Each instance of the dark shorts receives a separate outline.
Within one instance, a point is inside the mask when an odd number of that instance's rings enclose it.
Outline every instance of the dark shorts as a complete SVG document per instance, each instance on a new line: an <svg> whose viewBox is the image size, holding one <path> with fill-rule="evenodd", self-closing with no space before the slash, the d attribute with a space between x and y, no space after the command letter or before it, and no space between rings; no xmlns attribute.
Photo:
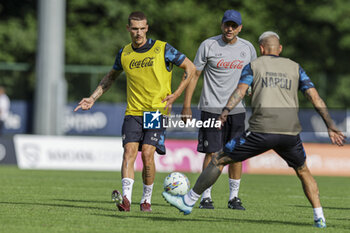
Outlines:
<svg viewBox="0 0 350 233"><path fill-rule="evenodd" d="M299 135L294 136L290 135L275 134L261 133L246 131L242 136L234 138L225 145L224 151L229 153L230 157L235 161L242 161L250 158L272 149L284 159L290 167L297 168L303 165L306 159L306 155Z"/></svg>
<svg viewBox="0 0 350 233"><path fill-rule="evenodd" d="M221 129L215 128L199 128L197 152L205 153L212 153L216 152L221 151L226 143L232 139L236 137L241 135L245 129L245 113L238 113L240 114L229 115L224 125ZM218 119L221 114L216 114L203 111L201 113L201 120L204 121L208 119L213 118Z"/></svg>
<svg viewBox="0 0 350 233"><path fill-rule="evenodd" d="M157 129L143 129L143 116L134 116L128 115L125 116L122 128L122 135L123 147L130 142L136 142L140 143L138 150L142 152L142 144L146 144L155 146L158 154L165 155L166 151L164 143L165 139L165 128Z"/></svg>

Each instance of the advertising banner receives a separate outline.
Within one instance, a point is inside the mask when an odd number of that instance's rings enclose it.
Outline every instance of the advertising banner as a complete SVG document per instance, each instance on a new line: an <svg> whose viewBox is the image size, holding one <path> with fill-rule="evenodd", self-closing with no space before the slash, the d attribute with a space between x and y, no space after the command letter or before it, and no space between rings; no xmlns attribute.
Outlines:
<svg viewBox="0 0 350 233"><path fill-rule="evenodd" d="M126 104L115 104L98 102L88 111L84 111L80 110L76 112L73 111L77 103L68 104L65 110L64 131L66 135L89 136L122 136L121 132ZM24 101L12 101L9 117L5 122L3 133L12 135L15 134L23 134L32 133L32 105ZM301 137L304 142L309 142L322 143L329 142L328 134L324 122L314 109L300 109L299 113L299 117L302 128ZM192 106L192 122L191 126L195 125L197 127L178 127L182 125L181 118L182 105L173 105L172 112L168 117L167 138L180 139L197 139L198 129L195 119L200 120L200 112L196 106ZM350 137L350 112L345 110L330 109L329 112L337 126L341 130L349 137ZM247 108L246 117L246 126L248 126L248 120L251 114L251 109Z"/></svg>
<svg viewBox="0 0 350 233"><path fill-rule="evenodd" d="M99 170L120 171L122 162L123 153L122 142L122 138L106 137L46 136L26 135L16 135L14 138L18 166L23 169L48 169L91 170ZM307 163L313 175L321 175L350 176L350 145L339 147L329 144L319 144L305 143L304 146L307 156ZM197 140L174 140L168 139L165 143L167 152L166 155L161 155L155 154L156 169L160 172L168 172L177 171L197 173L201 172L204 156L204 154L196 151L197 144ZM269 151L265 153L252 158L243 162L243 172L253 174L295 174L294 170L288 167L287 163L282 159L273 151ZM141 156L139 152L135 164L135 171L142 171L143 165ZM227 173L227 165L223 170Z"/></svg>
<svg viewBox="0 0 350 233"><path fill-rule="evenodd" d="M121 138L101 137L89 137L61 136L48 136L26 135L15 135L14 140L17 159L19 168L24 169L47 169L80 170L120 170L123 152L121 144Z"/></svg>
<svg viewBox="0 0 350 233"><path fill-rule="evenodd" d="M4 123L3 133L4 135L8 134L25 133L31 130L29 127L31 118L30 116L31 114L31 105L27 103L24 101L11 101L10 109L9 114L7 118Z"/></svg>
<svg viewBox="0 0 350 233"><path fill-rule="evenodd" d="M184 172L201 173L202 169L204 157L204 153L197 152L196 147L197 149L197 141L193 140L172 140L168 139L170 140L166 140L166 155L156 155L155 158L156 167L157 171L162 172L168 172L177 171ZM143 165L142 161L141 156L138 156L136 160L136 170L142 171ZM227 173L227 167L226 166L222 172Z"/></svg>
<svg viewBox="0 0 350 233"><path fill-rule="evenodd" d="M346 145L342 147L337 146L329 144L321 144L305 143L304 147L306 154L307 160L307 164L310 170L313 175L342 176L350 176L350 145ZM247 173L260 174L295 174L294 170L290 168L284 160L277 154L271 150L263 154L247 160Z"/></svg>
<svg viewBox="0 0 350 233"><path fill-rule="evenodd" d="M88 111L84 111L80 110L76 112L73 111L77 104L69 104L66 108L66 115L64 132L69 135L90 135L113 136L121 136L121 131L122 125L124 118L124 114L126 106L125 104L117 104L97 103Z"/></svg>

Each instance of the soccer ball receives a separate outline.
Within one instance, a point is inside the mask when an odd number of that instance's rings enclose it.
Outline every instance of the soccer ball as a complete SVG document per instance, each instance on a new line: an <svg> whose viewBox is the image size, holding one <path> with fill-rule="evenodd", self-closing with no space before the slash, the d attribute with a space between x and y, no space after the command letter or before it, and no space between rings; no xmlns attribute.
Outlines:
<svg viewBox="0 0 350 233"><path fill-rule="evenodd" d="M173 195L183 195L187 193L190 187L190 183L187 177L183 174L179 172L173 172L166 176L166 177L164 181L164 190L169 193Z"/></svg>

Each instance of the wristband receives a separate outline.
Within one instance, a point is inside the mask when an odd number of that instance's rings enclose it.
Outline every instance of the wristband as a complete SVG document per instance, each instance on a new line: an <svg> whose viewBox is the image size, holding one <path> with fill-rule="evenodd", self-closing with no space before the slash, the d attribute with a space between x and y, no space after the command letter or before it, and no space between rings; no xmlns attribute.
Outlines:
<svg viewBox="0 0 350 233"><path fill-rule="evenodd" d="M229 112L232 110L230 109L229 108L225 106L222 110L222 112L226 110Z"/></svg>

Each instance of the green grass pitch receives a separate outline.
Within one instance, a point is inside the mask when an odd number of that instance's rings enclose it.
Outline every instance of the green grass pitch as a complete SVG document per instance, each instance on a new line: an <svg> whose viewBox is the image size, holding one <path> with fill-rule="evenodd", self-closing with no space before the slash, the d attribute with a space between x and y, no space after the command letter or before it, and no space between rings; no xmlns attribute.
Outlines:
<svg viewBox="0 0 350 233"><path fill-rule="evenodd" d="M350 177L316 177L320 190L321 198L328 226L325 230L312 227L313 221L313 212L311 207L303 193L300 183L296 176L262 175L252 175L244 174L241 181L240 196L247 211L231 210L227 208L228 190L227 174L223 174L213 188L212 193L215 210L200 210L197 203L191 215L185 216L165 202L161 196L163 180L167 174L157 172L152 201L153 212L149 213L140 212L139 205L142 194L141 174L136 172L131 212L117 212L114 204L110 200L110 194L113 189L121 187L120 172L64 171L20 170L16 167L1 165L0 170L0 232L4 233L11 232L31 233L48 232L131 232L147 232L176 233L189 232L193 233L214 232L268 232L286 232L350 232ZM192 187L199 174L188 174Z"/></svg>

